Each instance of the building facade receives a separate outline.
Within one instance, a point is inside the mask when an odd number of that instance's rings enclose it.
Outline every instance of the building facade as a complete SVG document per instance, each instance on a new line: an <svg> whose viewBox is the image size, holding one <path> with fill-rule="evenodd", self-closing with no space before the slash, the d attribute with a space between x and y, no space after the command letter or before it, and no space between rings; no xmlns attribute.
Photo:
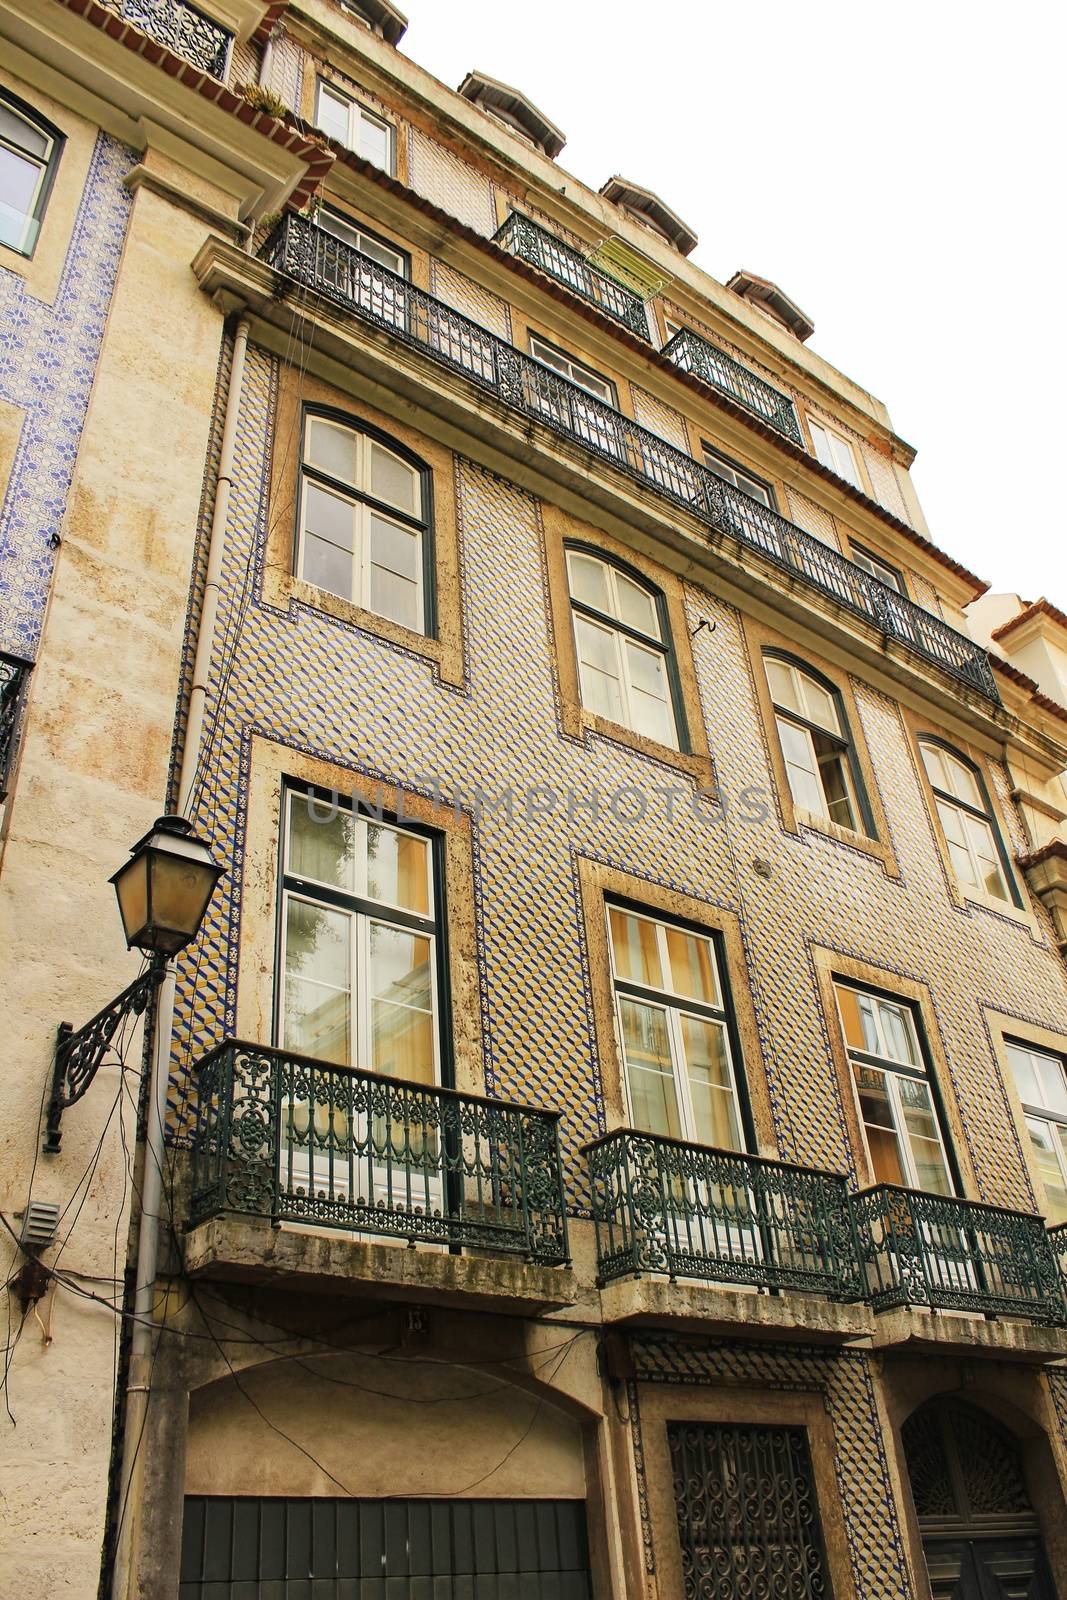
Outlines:
<svg viewBox="0 0 1067 1600"><path fill-rule="evenodd" d="M593 193L557 165L564 134L522 92L475 71L450 91L398 51L405 19L385 0L2 0L0 263L8 350L0 375L3 704L4 1178L9 1300L3 1587L28 1596L816 1597L1067 1596L1067 1327L1058 1226L1067 1223L1067 621L1052 603L995 595L932 542L885 407L808 348L813 324L778 285L743 271L721 286L689 261L696 236L659 195L617 174ZM162 811L185 815L225 869L202 930L141 1016L125 1017L88 1092L64 1113L60 1150L41 1154L57 1022L91 1015L136 974L106 908L106 877ZM137 1246L159 1228L146 1281Z"/></svg>

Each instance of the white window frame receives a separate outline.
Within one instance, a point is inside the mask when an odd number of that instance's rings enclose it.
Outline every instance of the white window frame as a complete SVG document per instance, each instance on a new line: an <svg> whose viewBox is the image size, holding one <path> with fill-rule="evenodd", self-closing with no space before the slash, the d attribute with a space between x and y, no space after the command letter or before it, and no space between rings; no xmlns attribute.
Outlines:
<svg viewBox="0 0 1067 1600"><path fill-rule="evenodd" d="M614 902L606 903L606 925L615 1005L614 1010L629 1125L636 1127L625 1042L622 1002L629 1000L665 1014L672 1072L683 1142L702 1144L697 1132L682 1026L684 1017L715 1024L721 1030L730 1082L729 1091L738 1141L735 1153L746 1154L744 1117L731 1038L717 949L711 936ZM681 995L669 987L653 988L619 975L611 926L612 910L655 927L660 970L665 985L669 983L671 971L667 943L667 930L676 930L707 945L715 988L714 1005Z"/></svg>
<svg viewBox="0 0 1067 1600"><path fill-rule="evenodd" d="M617 410L617 391L613 381L604 377L575 359L558 350L543 339L531 332L529 336L529 354L537 361L583 390L593 398Z"/></svg>
<svg viewBox="0 0 1067 1600"><path fill-rule="evenodd" d="M858 453L851 440L821 419L809 415L807 419L815 457L827 468L862 492L866 492L859 465Z"/></svg>
<svg viewBox="0 0 1067 1600"><path fill-rule="evenodd" d="M764 482L733 463L705 444L702 448L704 463L711 472L771 511L777 510L771 490Z"/></svg>
<svg viewBox="0 0 1067 1600"><path fill-rule="evenodd" d="M768 690L773 708L782 759L794 806L807 815L816 815L829 824L857 833L867 833L867 825L853 768L854 746L837 693L829 688L814 675L806 673L792 662L772 652L763 658ZM815 731L833 742L844 780L846 795L852 817L851 823L841 822L831 815L822 768L814 740ZM806 710L800 714L790 706L780 704L776 699L769 669L772 663L789 673L796 685L797 699ZM809 680L831 701L837 725L829 728L811 714L804 686ZM799 767L815 781L822 798L821 808L814 813L797 791L792 774L793 767ZM782 726L784 721L792 731L802 734L810 764L805 769L791 758Z"/></svg>
<svg viewBox="0 0 1067 1600"><path fill-rule="evenodd" d="M850 544L850 558L852 562L887 587L905 598L906 592L901 574L890 565L860 546Z"/></svg>
<svg viewBox="0 0 1067 1600"><path fill-rule="evenodd" d="M1004 852L998 824L988 797L983 797L983 787L973 768L943 745L924 739L919 739L920 754L946 841L952 871L963 891L993 902L1014 906L1015 902L1004 861ZM946 765L950 779L955 768L959 768L974 787L980 799L986 798L986 805L976 805L934 782L927 757L927 752L935 752ZM975 828L984 829L989 840L991 861L995 864L1001 893L985 886L974 836ZM962 840L952 839L946 826L946 811L959 818ZM962 850L968 860L972 881L968 882L960 875L955 850Z"/></svg>
<svg viewBox="0 0 1067 1600"><path fill-rule="evenodd" d="M347 109L347 136L342 142L359 156L375 165L379 165L375 157L367 153L361 146L360 135L364 122L385 131L388 150L387 165L380 169L395 177L396 165L396 130L394 125L385 118L370 110L330 81L318 78L316 93L316 122L322 128L321 113L323 97L330 99Z"/></svg>
<svg viewBox="0 0 1067 1600"><path fill-rule="evenodd" d="M856 1114L873 1184L889 1182L876 1176L856 1076L856 1067L878 1072L885 1082L899 1161L906 1179L905 1187L920 1190L918 1171L901 1102L900 1079L922 1082L925 1087L947 1186L946 1197L955 1195L955 1182L931 1076L927 1068L913 1011L906 1001L878 995L864 985L834 978L834 991L839 1025L849 1067L849 1074ZM843 988L872 1001L874 1023L879 1049L870 1051L850 1045L841 1008L840 993ZM892 1008L902 1018L913 1049L914 1061L903 1062L890 1054L881 1015L882 1006Z"/></svg>
<svg viewBox="0 0 1067 1600"><path fill-rule="evenodd" d="M370 929L375 924L429 940L430 954L433 1063L433 1083L439 1084L441 1067L440 1014L437 973L438 957L433 845L424 835L353 812L349 816L358 843L354 849L357 881L351 890L327 884L296 871L291 861L292 810L295 805L317 803L299 789L286 789L283 825L283 882L280 906L279 964L276 982L276 1035L282 1049L292 1048L285 1038L285 989L288 972L287 952L288 908L291 902L303 903L348 918L351 930L349 986L351 1045L349 1062L337 1064L372 1072L370 969ZM425 914L370 896L367 885L367 829L372 826L402 837L415 838L426 850L428 908ZM315 895L316 886L326 891L325 895Z"/></svg>
<svg viewBox="0 0 1067 1600"><path fill-rule="evenodd" d="M296 576L324 593L334 593L305 574L305 558L308 538L306 504L309 484L353 508L352 594L337 597L425 637L428 628L425 586L426 542L429 531L426 472L370 433L312 410L305 413L300 466ZM417 539L415 606L417 622L414 626L376 610L372 604L372 553L371 517L390 522ZM315 422L345 431L357 441L357 484L348 485L308 461L310 429ZM373 496L368 487L371 481L371 450L374 446L397 460L417 481L419 513L416 517Z"/></svg>
<svg viewBox="0 0 1067 1600"><path fill-rule="evenodd" d="M1013 1057L1013 1051L1049 1062L1058 1068L1067 1088L1067 1064L1061 1054L1020 1041L1008 1039L1004 1042L1028 1132L1032 1123L1037 1123L1045 1130L1048 1141L1060 1171L1061 1185L1067 1192L1067 1150L1063 1144L1067 1134L1067 1115L1056 1111L1047 1104L1040 1072L1034 1070L1034 1077L1041 1098L1038 1103L1024 1098ZM1067 1214L1059 1222L1067 1222Z"/></svg>
<svg viewBox="0 0 1067 1600"><path fill-rule="evenodd" d="M0 240L0 245L26 257L32 256L38 239L44 211L63 141L45 120L38 117L7 94L0 91L0 104L8 114L46 140L46 148L43 156L28 150L11 140L0 136L0 146L29 167L38 167L37 177L28 207L22 214L22 228L17 242ZM12 207L13 216L19 215Z"/></svg>
<svg viewBox="0 0 1067 1600"><path fill-rule="evenodd" d="M619 685L623 716L622 724L640 737L654 737L643 733L636 725L633 697L637 691L632 682L626 645L661 660L667 695L665 703L670 713L672 739L654 741L673 749L680 749L679 718L672 672L672 646L661 615L661 597L651 586L643 583L629 573L622 574L650 598L660 631L655 635L647 634L575 596L572 585L572 557L579 557L597 563L605 574L609 594L616 610L621 611L616 581L617 567L609 560L584 549L568 548L566 552L568 585L576 663L583 706L594 715L603 715L592 710L584 669L578 620L610 637L616 663L616 681Z"/></svg>

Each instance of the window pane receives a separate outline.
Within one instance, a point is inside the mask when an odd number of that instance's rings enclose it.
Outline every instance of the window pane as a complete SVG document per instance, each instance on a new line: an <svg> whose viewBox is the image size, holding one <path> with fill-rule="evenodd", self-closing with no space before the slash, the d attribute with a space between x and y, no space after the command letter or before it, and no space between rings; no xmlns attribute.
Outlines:
<svg viewBox="0 0 1067 1600"><path fill-rule="evenodd" d="M414 630L421 630L424 622L420 614L418 578L421 540L418 534L371 514L371 539L370 608L376 612Z"/></svg>
<svg viewBox="0 0 1067 1600"><path fill-rule="evenodd" d="M673 927L666 927L665 933L672 989L677 994L713 1005L718 1004L718 996L714 962L709 940Z"/></svg>
<svg viewBox="0 0 1067 1600"><path fill-rule="evenodd" d="M1014 1076L1020 1099L1026 1105L1044 1105L1043 1086L1038 1076L1036 1060L1032 1052L1013 1045L1007 1045L1007 1054Z"/></svg>
<svg viewBox="0 0 1067 1600"><path fill-rule="evenodd" d="M612 907L609 911L609 922L615 970L618 977L658 989L665 988L661 966L656 923Z"/></svg>
<svg viewBox="0 0 1067 1600"><path fill-rule="evenodd" d="M368 987L371 1003L371 1070L428 1083L434 1080L434 1042L431 969L432 945L431 939L380 923L371 923L369 947L370 967Z"/></svg>
<svg viewBox="0 0 1067 1600"><path fill-rule="evenodd" d="M856 810L853 802L851 781L846 758L837 744L824 735L816 734L811 738L816 755L826 809L830 820L837 824L855 830L858 825Z"/></svg>
<svg viewBox="0 0 1067 1600"><path fill-rule="evenodd" d="M974 773L965 765L946 752L942 756L947 773L949 790L952 794L977 810L986 810Z"/></svg>
<svg viewBox="0 0 1067 1600"><path fill-rule="evenodd" d="M1043 1102L1051 1111L1067 1116L1067 1088L1063 1062L1058 1058L1043 1054L1033 1053L1043 1092Z"/></svg>
<svg viewBox="0 0 1067 1600"><path fill-rule="evenodd" d="M370 493L376 498L414 516L420 514L420 476L419 471L403 461L392 452L372 441L370 445L371 465Z"/></svg>
<svg viewBox="0 0 1067 1600"><path fill-rule="evenodd" d="M678 743L664 656L642 648L631 641L625 641L625 649L629 673L631 693L632 723L634 731L673 747Z"/></svg>
<svg viewBox="0 0 1067 1600"><path fill-rule="evenodd" d="M603 562L580 552L569 552L568 561L571 596L608 615L613 615L606 570Z"/></svg>
<svg viewBox="0 0 1067 1600"><path fill-rule="evenodd" d="M886 1075L870 1067L854 1063L853 1069L874 1181L880 1183L890 1183L907 1186L908 1181L900 1150L891 1108Z"/></svg>
<svg viewBox="0 0 1067 1600"><path fill-rule="evenodd" d="M989 824L965 813L962 817L963 826L977 865L977 874L981 886L988 895L1007 900L1008 895L1001 868L999 856Z"/></svg>
<svg viewBox="0 0 1067 1600"><path fill-rule="evenodd" d="M835 435L829 435L833 458L834 469L847 481L858 487L860 483L859 473L853 449L849 442Z"/></svg>
<svg viewBox="0 0 1067 1600"><path fill-rule="evenodd" d="M397 276L406 277L404 258L397 252L382 244L372 236L360 231L356 234L354 242L361 253ZM400 305L390 303L387 308L392 314L394 320L399 322L403 321L403 309Z"/></svg>
<svg viewBox="0 0 1067 1600"><path fill-rule="evenodd" d="M633 1118L636 1127L653 1133L675 1137L681 1137L681 1126L671 1060L666 1014L661 1009L623 999L620 1005L624 1049Z"/></svg>
<svg viewBox="0 0 1067 1600"><path fill-rule="evenodd" d="M352 563L351 556L334 545L307 534L302 543L301 576L308 583L345 599L352 599Z"/></svg>
<svg viewBox="0 0 1067 1600"><path fill-rule="evenodd" d="M797 674L801 685L804 702L804 714L809 721L833 732L840 733L840 723L833 698L818 682L803 674Z"/></svg>
<svg viewBox="0 0 1067 1600"><path fill-rule="evenodd" d="M41 172L40 166L5 148L0 147L0 242L19 248L23 244L27 218L30 213Z"/></svg>
<svg viewBox="0 0 1067 1600"><path fill-rule="evenodd" d="M880 1051L871 998L852 989L837 984L836 990L846 1043L849 1048L862 1050L874 1054Z"/></svg>
<svg viewBox="0 0 1067 1600"><path fill-rule="evenodd" d="M614 635L581 617L575 617L583 705L592 712L617 722L623 721L623 703Z"/></svg>
<svg viewBox="0 0 1067 1600"><path fill-rule="evenodd" d="M926 743L921 743L920 748L927 775L932 786L951 793L950 783L942 751L938 748Z"/></svg>
<svg viewBox="0 0 1067 1600"><path fill-rule="evenodd" d="M954 806L939 799L935 803L949 849L950 859L954 873L961 885L978 887L976 871L968 845L963 823L963 814Z"/></svg>
<svg viewBox="0 0 1067 1600"><path fill-rule="evenodd" d="M391 146L390 131L387 125L360 109L359 115L358 139L358 152L362 157L386 170L391 170Z"/></svg>
<svg viewBox="0 0 1067 1600"><path fill-rule="evenodd" d="M419 915L429 915L430 850L427 841L379 824L367 823L367 893L370 898L397 905Z"/></svg>
<svg viewBox="0 0 1067 1600"><path fill-rule="evenodd" d="M899 1076L896 1081L915 1173L916 1186L927 1191L940 1194L951 1194L951 1186L938 1135L937 1124L928 1087L924 1082Z"/></svg>
<svg viewBox="0 0 1067 1600"><path fill-rule="evenodd" d="M723 1025L683 1015L680 1021L694 1117L693 1137L699 1142L718 1148L738 1150L744 1148L729 1065Z"/></svg>
<svg viewBox="0 0 1067 1600"><path fill-rule="evenodd" d="M629 626L657 639L661 637L659 622L654 598L646 591L619 571L615 575L619 606L619 618Z"/></svg>
<svg viewBox="0 0 1067 1600"><path fill-rule="evenodd" d="M357 225L349 222L337 213L325 208L320 208L316 215L316 225L332 236L356 248L361 249L361 232Z"/></svg>
<svg viewBox="0 0 1067 1600"><path fill-rule="evenodd" d="M347 914L290 897L287 901L283 1041L287 1048L341 1065L351 1064L351 920Z"/></svg>
<svg viewBox="0 0 1067 1600"><path fill-rule="evenodd" d="M0 103L0 139L13 146L17 150L38 158L42 163L48 154L52 143L50 137L10 107Z"/></svg>
<svg viewBox="0 0 1067 1600"><path fill-rule="evenodd" d="M820 463L832 470L836 470L834 457L828 433L819 425L809 418L809 427L816 456Z"/></svg>
<svg viewBox="0 0 1067 1600"><path fill-rule="evenodd" d="M818 774L811 738L808 732L783 718L777 720L791 793L795 804L817 815L827 815L821 779Z"/></svg>
<svg viewBox="0 0 1067 1600"><path fill-rule="evenodd" d="M1045 1214L1049 1223L1055 1225L1067 1221L1067 1186L1064 1179L1064 1166L1060 1164L1066 1152L1063 1142L1064 1129L1035 1118L1026 1118L1032 1156L1039 1173L1045 1194Z"/></svg>
<svg viewBox="0 0 1067 1600"><path fill-rule="evenodd" d="M318 803L305 794L291 793L289 808L288 871L295 875L348 891L355 888L355 856L357 833L363 827L351 813L338 809L335 817L329 814L333 808L327 803Z"/></svg>
<svg viewBox="0 0 1067 1600"><path fill-rule="evenodd" d="M358 437L352 430L326 420L312 417L308 424L306 451L306 460L329 476L355 486L358 482Z"/></svg>
<svg viewBox="0 0 1067 1600"><path fill-rule="evenodd" d="M919 1055L913 1026L909 1014L902 1008L888 1001L876 1001L885 1043L885 1052L891 1059L918 1067L922 1064Z"/></svg>
<svg viewBox="0 0 1067 1600"><path fill-rule="evenodd" d="M310 481L305 478L304 511L304 526L308 531L350 553L354 550L354 530L356 511L352 503Z"/></svg>
<svg viewBox="0 0 1067 1600"><path fill-rule="evenodd" d="M349 141L349 102L335 95L320 84L319 89L317 119L320 128L339 143L347 145Z"/></svg>
<svg viewBox="0 0 1067 1600"><path fill-rule="evenodd" d="M806 714L800 696L796 675L793 668L787 664L774 658L770 658L765 662L772 699L776 705L792 710L801 715Z"/></svg>

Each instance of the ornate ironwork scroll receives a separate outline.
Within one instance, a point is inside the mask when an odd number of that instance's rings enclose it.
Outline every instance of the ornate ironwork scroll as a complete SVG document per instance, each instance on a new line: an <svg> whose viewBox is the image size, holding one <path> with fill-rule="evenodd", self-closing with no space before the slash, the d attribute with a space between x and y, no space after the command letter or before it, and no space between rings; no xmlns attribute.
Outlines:
<svg viewBox="0 0 1067 1600"><path fill-rule="evenodd" d="M100 0L106 7L194 66L221 81L225 79L233 36L228 30L184 0Z"/></svg>
<svg viewBox="0 0 1067 1600"><path fill-rule="evenodd" d="M621 324L637 337L648 341L649 331L644 304L640 297L592 264L579 252L522 214L513 211L494 236L494 242L555 280Z"/></svg>
<svg viewBox="0 0 1067 1600"><path fill-rule="evenodd" d="M60 1150L62 1113L85 1094L103 1062L122 1023L130 1017L142 1014L166 970L166 962L156 961L119 995L76 1032L65 1022L58 1029L44 1151L52 1155Z"/></svg>
<svg viewBox="0 0 1067 1600"><path fill-rule="evenodd" d="M193 1144L192 1220L228 1210L419 1241L521 1255L541 1264L562 1264L568 1257L563 1181L558 1139L558 1114L365 1072L246 1043L227 1040L200 1062L197 1124Z"/></svg>
<svg viewBox="0 0 1067 1600"><path fill-rule="evenodd" d="M594 453L599 459L654 490L720 534L732 536L832 598L908 649L995 702L999 697L987 653L970 638L880 582L837 551L711 472L705 465L446 305L295 213L285 215L259 253L275 269L462 374L511 407Z"/></svg>
<svg viewBox="0 0 1067 1600"><path fill-rule="evenodd" d="M804 445L792 399L691 329L682 328L664 347L662 353L682 370L693 374L742 405L754 415L797 445Z"/></svg>
<svg viewBox="0 0 1067 1600"><path fill-rule="evenodd" d="M910 1304L996 1315L1021 1315L1037 1323L1064 1324L1067 1315L1056 1258L1041 1217L990 1205L882 1184L851 1198L870 1302L878 1310Z"/></svg>
<svg viewBox="0 0 1067 1600"><path fill-rule="evenodd" d="M605 1136L586 1147L601 1284L624 1275L648 1272L821 1293L838 1300L860 1300L864 1295L843 1176L624 1129Z"/></svg>
<svg viewBox="0 0 1067 1600"><path fill-rule="evenodd" d="M824 1600L831 1594L805 1431L794 1427L722 1425L682 1422L667 1424L681 1550L685 1600L736 1600L740 1594L755 1600Z"/></svg>

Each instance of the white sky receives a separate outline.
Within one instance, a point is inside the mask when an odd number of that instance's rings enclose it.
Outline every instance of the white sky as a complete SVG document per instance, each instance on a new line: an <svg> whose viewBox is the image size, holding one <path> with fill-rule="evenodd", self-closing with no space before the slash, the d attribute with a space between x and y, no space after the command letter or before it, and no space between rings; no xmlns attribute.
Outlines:
<svg viewBox="0 0 1067 1600"><path fill-rule="evenodd" d="M997 588L1067 604L1067 558L1058 486L1064 425L1064 107L1065 9L1061 4L896 0L894 4L835 0L678 0L639 7L630 0L398 0L410 23L401 50L453 88L474 68L521 88L568 136L559 164L595 190L615 171L657 191L700 236L692 259L722 283L740 266L777 281L817 325L810 346L887 404L897 431L920 451L912 474L936 542Z"/></svg>

